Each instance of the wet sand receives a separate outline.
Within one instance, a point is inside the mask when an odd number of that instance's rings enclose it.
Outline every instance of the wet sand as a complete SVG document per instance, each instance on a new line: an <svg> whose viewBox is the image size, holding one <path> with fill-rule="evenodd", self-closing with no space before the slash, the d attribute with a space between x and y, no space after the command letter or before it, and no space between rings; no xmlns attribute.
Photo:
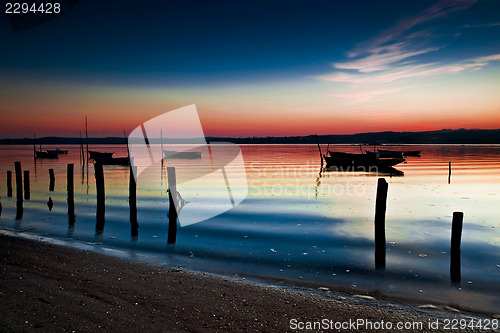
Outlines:
<svg viewBox="0 0 500 333"><path fill-rule="evenodd" d="M442 328L443 318L471 318L469 314L460 313L441 307L420 307L416 304L376 300L369 297L347 295L339 297L323 297L307 291L297 292L271 286L230 279L218 276L129 261L88 251L15 237L0 235L0 332L24 332L28 331L47 332L87 332L99 330L110 332L174 332L178 331L201 332L279 332L292 331L302 323L318 321L325 319L332 320L322 331L350 331L335 328L335 323L345 322L344 327L353 329L352 323L361 318L375 326L383 320L386 328L391 322L394 332L398 322L422 322L424 327L413 331L438 332L450 332ZM437 330L429 329L428 323L441 319L441 328ZM356 331L367 331L366 326L358 326ZM309 332L322 330L314 329Z"/></svg>

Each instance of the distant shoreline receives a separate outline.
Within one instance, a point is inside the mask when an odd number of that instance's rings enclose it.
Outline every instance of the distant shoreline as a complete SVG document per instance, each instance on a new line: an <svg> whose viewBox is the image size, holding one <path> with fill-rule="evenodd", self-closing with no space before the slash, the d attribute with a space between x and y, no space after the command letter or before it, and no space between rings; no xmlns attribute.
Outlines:
<svg viewBox="0 0 500 333"><path fill-rule="evenodd" d="M377 144L395 145L404 144L500 144L500 129L493 129L489 130L479 129L458 129L454 130L446 129L441 130L417 132L392 132L394 131L362 133L345 135L318 135L319 143L324 144L366 144L370 145ZM245 137L241 138L229 137L206 137L207 142L230 142L238 144L316 144L316 135L309 135L307 136L255 137ZM86 139L63 137L44 137L35 139L37 145L57 144L61 145L68 144L79 144ZM127 140L122 137L106 137L102 138L89 138L88 143L92 145L101 144L126 144ZM11 139L10 138L0 139L0 145L33 145L33 138ZM150 139L150 143L154 143L154 139ZM168 143L165 138L163 143Z"/></svg>

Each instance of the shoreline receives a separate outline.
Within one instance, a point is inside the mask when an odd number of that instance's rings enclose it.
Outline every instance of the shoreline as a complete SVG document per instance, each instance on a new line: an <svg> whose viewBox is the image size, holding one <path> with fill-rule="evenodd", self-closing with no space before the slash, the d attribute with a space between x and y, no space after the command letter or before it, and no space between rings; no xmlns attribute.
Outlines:
<svg viewBox="0 0 500 333"><path fill-rule="evenodd" d="M110 331L137 331L147 329L155 331L212 331L219 330L236 332L259 331L294 331L290 321L295 318L299 322L313 322L328 319L337 322L347 322L363 318L376 322L417 322L428 323L437 319L493 318L484 314L461 313L449 307L425 305L420 307L412 302L405 302L400 298L379 300L367 295L354 295L337 291L299 287L297 292L292 285L278 286L238 280L226 277L137 262L80 249L12 236L0 235L1 269L0 299L3 317L0 321L0 330L15 332L37 329L41 331L88 331L101 328ZM424 327L423 331L446 332L442 326L440 331Z"/></svg>

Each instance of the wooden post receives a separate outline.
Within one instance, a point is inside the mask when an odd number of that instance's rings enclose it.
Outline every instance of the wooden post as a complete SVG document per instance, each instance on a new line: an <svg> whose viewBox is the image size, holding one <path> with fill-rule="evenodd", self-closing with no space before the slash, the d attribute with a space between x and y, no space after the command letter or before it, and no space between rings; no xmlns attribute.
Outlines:
<svg viewBox="0 0 500 333"><path fill-rule="evenodd" d="M55 184L55 180L54 169L49 169L50 184L49 185L49 191L54 191Z"/></svg>
<svg viewBox="0 0 500 333"><path fill-rule="evenodd" d="M12 173L9 169L9 171L7 171L7 195L8 197L12 197Z"/></svg>
<svg viewBox="0 0 500 333"><path fill-rule="evenodd" d="M450 253L450 277L453 282L461 282L461 240L463 221L463 212L454 212L452 222L451 240Z"/></svg>
<svg viewBox="0 0 500 333"><path fill-rule="evenodd" d="M387 198L388 184L384 178L379 178L378 182L376 199L375 218L375 265L376 269L380 269L385 268L386 262L386 245L385 228L385 224L386 204Z"/></svg>
<svg viewBox="0 0 500 333"><path fill-rule="evenodd" d="M30 181L29 170L24 170L24 198L25 200L29 200L30 198Z"/></svg>
<svg viewBox="0 0 500 333"><path fill-rule="evenodd" d="M131 162L130 172L129 179L129 202L130 214L131 232L131 236L137 236L139 227L137 219L137 214L136 191L136 183L134 175L136 171L136 167L132 165L132 160Z"/></svg>
<svg viewBox="0 0 500 333"><path fill-rule="evenodd" d="M87 115L85 118L85 128L86 134L85 132L86 136L86 163L88 164L89 151L88 146L88 136L87 119Z"/></svg>
<svg viewBox="0 0 500 333"><path fill-rule="evenodd" d="M21 219L23 215L23 188L22 175L21 162L15 162L16 187L17 205L16 219Z"/></svg>
<svg viewBox="0 0 500 333"><path fill-rule="evenodd" d="M450 184L451 180L452 167L451 166L451 161L449 161L449 173L448 180L448 184Z"/></svg>
<svg viewBox="0 0 500 333"><path fill-rule="evenodd" d="M323 156L321 150L320 143L319 145L319 140L317 135L315 135L319 151L321 160L321 168L323 168ZM328 151L327 152L328 154Z"/></svg>
<svg viewBox="0 0 500 333"><path fill-rule="evenodd" d="M67 195L68 209L68 213L69 221L70 225L74 224L75 220L74 203L74 164L68 164L67 167Z"/></svg>
<svg viewBox="0 0 500 333"><path fill-rule="evenodd" d="M169 220L168 237L167 244L176 244L177 220L177 212L174 200L174 196L176 197L177 190L176 189L176 178L175 167L167 167L167 175L169 190Z"/></svg>
<svg viewBox="0 0 500 333"><path fill-rule="evenodd" d="M96 222L96 232L102 232L104 228L105 220L105 191L104 180L103 167L101 163L94 163L95 173L96 185L97 199Z"/></svg>

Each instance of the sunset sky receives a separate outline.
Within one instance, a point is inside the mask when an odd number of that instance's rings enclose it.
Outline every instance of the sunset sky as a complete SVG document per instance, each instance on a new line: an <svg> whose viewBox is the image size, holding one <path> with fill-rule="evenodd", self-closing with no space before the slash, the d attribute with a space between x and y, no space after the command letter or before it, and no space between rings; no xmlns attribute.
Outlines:
<svg viewBox="0 0 500 333"><path fill-rule="evenodd" d="M180 107L196 104L206 136L268 136L326 134L343 134L378 131L417 131L447 128L500 128L500 0L336 1L269 1L158 1L130 0L114 1L88 0L79 2L72 10L53 20L30 29L13 33L6 14L0 14L0 138L18 138L36 136L77 136L84 127L85 115L89 120L89 135L93 137L120 136L153 117Z"/></svg>

